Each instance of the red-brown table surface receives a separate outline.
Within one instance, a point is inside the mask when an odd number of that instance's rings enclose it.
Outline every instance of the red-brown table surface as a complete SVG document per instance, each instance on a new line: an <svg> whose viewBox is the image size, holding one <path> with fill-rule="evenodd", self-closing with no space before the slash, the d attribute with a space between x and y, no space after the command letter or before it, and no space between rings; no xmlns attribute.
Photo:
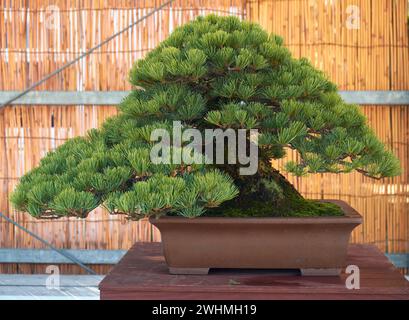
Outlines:
<svg viewBox="0 0 409 320"><path fill-rule="evenodd" d="M192 275L186 276L169 274L162 252L161 243L136 243L104 279L100 284L100 296L102 300L117 299L146 299L161 300L194 299L206 300L211 299L357 299L409 299L409 283L403 276L375 246L369 245L350 245L346 265L355 265L359 267L360 273L360 289L351 290L346 288L346 278L350 275L343 272L340 277L303 277L292 271L254 270L211 270L210 274L202 276Z"/></svg>

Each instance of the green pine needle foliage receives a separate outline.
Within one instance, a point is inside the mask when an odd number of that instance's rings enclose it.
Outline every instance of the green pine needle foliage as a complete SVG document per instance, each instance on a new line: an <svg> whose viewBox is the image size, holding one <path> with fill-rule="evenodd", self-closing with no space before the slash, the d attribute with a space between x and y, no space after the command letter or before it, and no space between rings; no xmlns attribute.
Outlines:
<svg viewBox="0 0 409 320"><path fill-rule="evenodd" d="M11 197L11 201L16 209L29 212L35 218L84 217L97 206L103 206L113 214L124 214L133 219L173 214L191 218L203 215L207 208L215 208L244 192L236 184L246 178L236 176L234 171L209 165L154 165L149 156L152 145L150 138L152 131L159 128L170 129L173 121L181 121L185 128L214 128L259 129L259 175L263 176L270 165L270 160L284 157L286 148L294 149L300 154L299 161L287 163L286 170L300 177L310 173L343 173L358 171L369 177L378 178L397 176L400 171L398 160L377 138L369 127L358 106L345 103L337 93L337 87L305 59L294 59L280 37L267 34L259 25L234 18L211 16L201 17L177 29L145 58L136 62L130 73L130 81L136 88L119 106L120 114L107 120L100 128L89 131L87 135L70 140L42 159L39 166L23 176ZM286 195L275 187L273 191L282 199Z"/></svg>

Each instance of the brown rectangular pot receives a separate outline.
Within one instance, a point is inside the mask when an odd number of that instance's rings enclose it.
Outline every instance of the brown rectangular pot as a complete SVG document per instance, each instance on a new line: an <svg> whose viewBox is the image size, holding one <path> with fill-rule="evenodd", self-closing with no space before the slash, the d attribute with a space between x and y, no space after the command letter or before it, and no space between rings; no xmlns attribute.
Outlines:
<svg viewBox="0 0 409 320"><path fill-rule="evenodd" d="M355 227L362 223L362 217L351 207L343 201L327 200L338 205L343 209L345 216L337 217L311 217L299 218L295 217L249 218L202 217L194 219L188 219L181 217L163 217L159 219L150 218L150 222L160 230L162 239L165 258L171 274L205 274L212 268L296 269L300 269L303 275L338 275L344 266L350 234Z"/></svg>

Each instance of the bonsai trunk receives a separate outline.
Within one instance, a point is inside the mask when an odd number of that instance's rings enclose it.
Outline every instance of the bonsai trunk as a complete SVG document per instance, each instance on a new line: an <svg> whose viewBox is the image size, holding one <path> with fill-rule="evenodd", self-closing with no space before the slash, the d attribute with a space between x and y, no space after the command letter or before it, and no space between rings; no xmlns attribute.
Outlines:
<svg viewBox="0 0 409 320"><path fill-rule="evenodd" d="M277 169L270 167L268 171L263 173L252 176L245 176L236 180L239 185L240 191L240 195L237 200L240 202L248 201L248 198L263 201L281 203L285 203L291 201L304 200L303 196L298 191Z"/></svg>
<svg viewBox="0 0 409 320"><path fill-rule="evenodd" d="M235 216L239 217L260 215L261 216L284 216L292 213L296 208L309 206L308 202L282 174L269 163L260 163L258 173L252 176L242 176L238 174L238 167L224 166L220 169L231 175L239 189L240 193L235 199L223 203L220 207L209 210L210 215Z"/></svg>

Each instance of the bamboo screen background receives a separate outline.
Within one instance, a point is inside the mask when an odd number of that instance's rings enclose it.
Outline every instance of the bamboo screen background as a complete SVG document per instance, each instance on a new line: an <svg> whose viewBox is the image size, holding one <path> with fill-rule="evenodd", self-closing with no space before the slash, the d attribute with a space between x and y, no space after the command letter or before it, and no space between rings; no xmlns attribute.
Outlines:
<svg viewBox="0 0 409 320"><path fill-rule="evenodd" d="M234 15L260 23L266 30L282 35L295 57L308 57L315 66L325 71L341 90L409 90L409 53L407 15L407 0L236 0L198 1L178 0L41 86L37 90L72 90L76 91L99 90L129 90L128 73L133 63L166 38L175 27L204 14ZM85 134L88 129L98 127L106 118L116 114L116 108L111 106L10 106L0 110L0 211L60 248L101 249L127 249L136 241L160 241L159 234L146 222L127 222L123 217L111 216L99 209L84 220L64 219L57 221L38 221L23 213L14 212L7 199L22 174L34 167L45 154L72 137ZM85 51L128 25L165 1L102 0L98 1L26 0L0 0L0 90L22 90ZM409 251L409 106L363 106L363 110L377 134L400 158L403 172L400 177L379 181L366 178L359 174L339 175L329 174L290 179L307 198L341 199L347 201L363 215L365 223L354 231L352 241L358 243L373 243L385 252L400 253ZM0 219L0 248L42 248L42 244L5 221ZM0 272L44 272L43 266L0 266ZM80 272L76 267L67 267L61 272ZM360 24L355 20L351 21L351 15L357 15ZM289 154L290 159L298 155Z"/></svg>

